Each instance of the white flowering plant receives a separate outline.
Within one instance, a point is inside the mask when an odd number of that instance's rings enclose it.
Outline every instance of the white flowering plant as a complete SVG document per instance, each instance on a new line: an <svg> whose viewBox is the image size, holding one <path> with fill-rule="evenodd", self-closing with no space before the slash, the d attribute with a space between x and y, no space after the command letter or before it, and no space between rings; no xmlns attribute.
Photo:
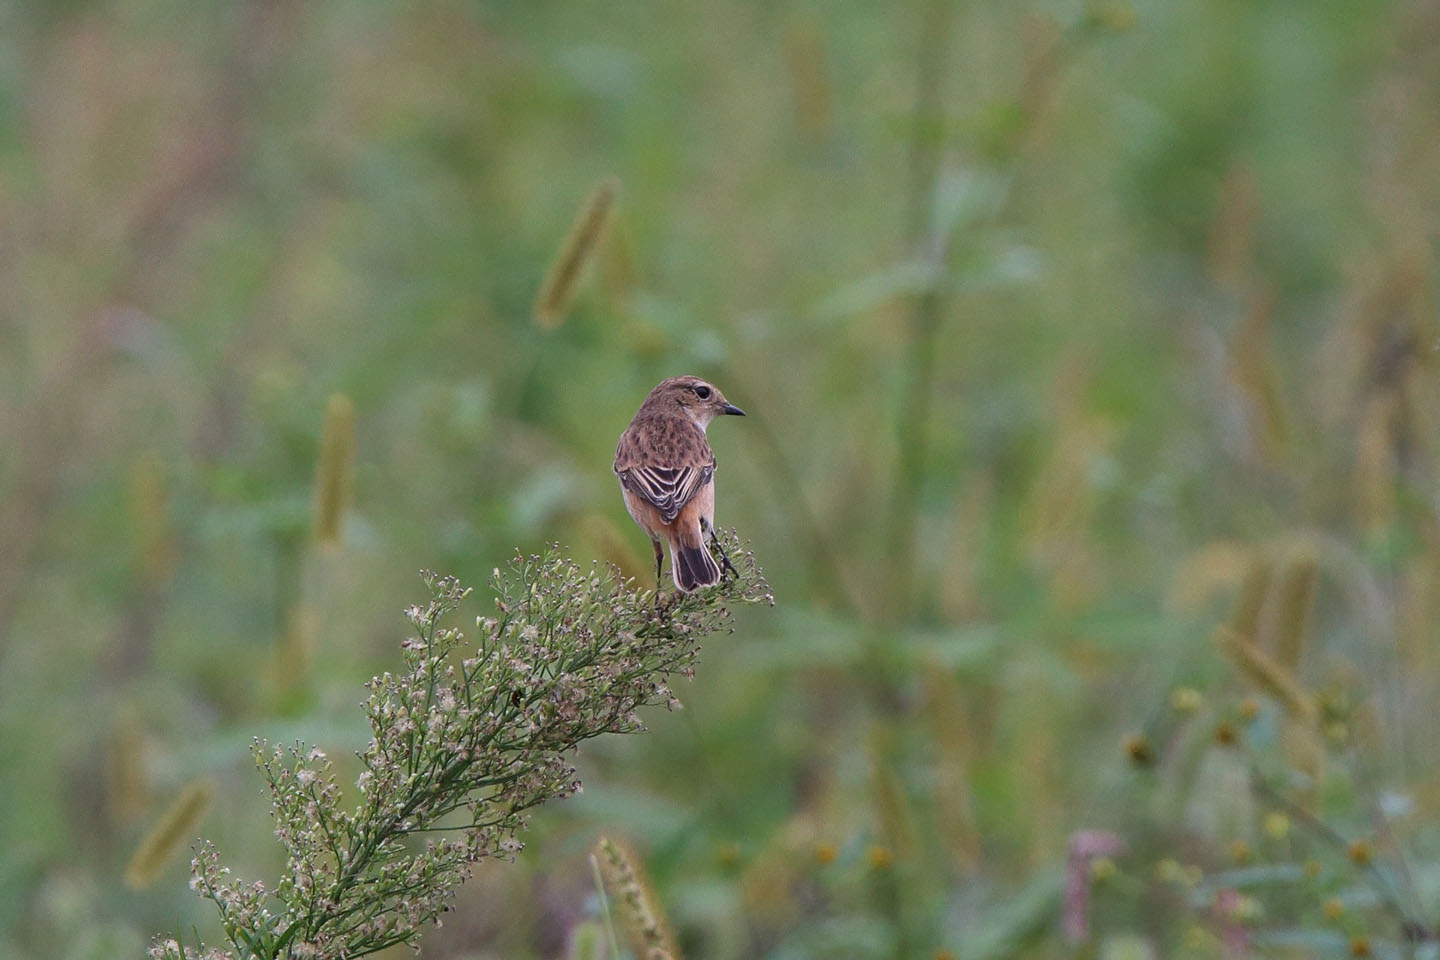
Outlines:
<svg viewBox="0 0 1440 960"><path fill-rule="evenodd" d="M426 924L439 922L459 886L481 860L513 858L532 807L576 793L582 788L569 759L580 743L599 734L643 731L638 709L649 705L680 706L670 684L675 677L691 678L701 638L729 626L731 605L774 602L754 558L728 533L724 537L737 572L714 589L683 595L640 590L613 570L586 569L553 548L541 555L517 556L507 571L495 570L496 616L477 618L476 644L468 648L460 630L441 624L471 592L451 577L422 574L432 599L405 612L415 632L401 644L406 672L373 677L365 707L374 736L360 753L359 803L347 808L331 762L321 750L254 743L254 757L269 786L276 835L288 853L285 875L273 888L232 877L213 845L203 841L192 863L192 887L218 907L227 949L158 938L149 951L155 960L361 957L400 943L415 944Z"/></svg>

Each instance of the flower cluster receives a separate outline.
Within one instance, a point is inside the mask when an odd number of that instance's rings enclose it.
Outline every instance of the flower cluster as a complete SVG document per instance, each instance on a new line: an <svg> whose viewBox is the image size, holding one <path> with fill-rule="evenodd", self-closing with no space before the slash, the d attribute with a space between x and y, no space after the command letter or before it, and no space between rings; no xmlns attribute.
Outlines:
<svg viewBox="0 0 1440 960"><path fill-rule="evenodd" d="M515 559L507 572L495 571L497 616L477 619L477 643L466 650L461 632L441 623L470 593L453 578L423 574L432 600L405 612L416 632L401 644L406 672L373 678L364 704L374 736L360 755L359 804L347 810L330 760L318 749L275 747L257 741L253 752L269 786L277 836L288 854L286 875L273 889L232 878L213 846L205 842L192 864L192 887L218 906L230 953L157 939L151 957L356 958L416 938L425 924L438 921L459 886L479 861L514 856L530 810L544 802L572 795L582 788L567 758L582 741L603 734L641 731L640 707L680 705L669 682L692 674L701 638L728 625L730 603L774 602L753 558L730 536L727 543L738 574L712 590L666 596L639 590L612 571L587 570L555 551Z"/></svg>
<svg viewBox="0 0 1440 960"><path fill-rule="evenodd" d="M1207 958L1298 951L1308 956L1440 957L1440 936L1426 909L1428 890L1418 885L1406 859L1424 823L1414 816L1411 796L1376 784L1374 756L1380 730L1361 708L1358 691L1335 686L1314 690L1303 685L1288 664L1222 626L1217 639L1239 678L1263 695L1209 697L1186 685L1170 690L1168 708L1154 713L1146 729L1125 741L1125 755L1138 772L1128 798L1143 812L1124 816L1133 844L1096 830L1075 837L1111 837L1119 863L1108 856L1077 864L1073 848L1067 883L1066 932L1076 944L1087 939L1090 886L1100 889L1112 919L1129 909L1146 918L1165 956Z"/></svg>

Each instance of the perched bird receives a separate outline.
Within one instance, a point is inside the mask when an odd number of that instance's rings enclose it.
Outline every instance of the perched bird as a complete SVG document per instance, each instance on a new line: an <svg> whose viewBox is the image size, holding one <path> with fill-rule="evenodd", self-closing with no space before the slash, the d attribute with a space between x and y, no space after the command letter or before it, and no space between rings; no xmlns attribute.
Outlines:
<svg viewBox="0 0 1440 960"><path fill-rule="evenodd" d="M713 533L715 458L706 438L707 425L718 415L744 415L743 411L728 402L717 387L692 375L664 380L651 391L619 440L613 469L619 479L628 513L652 540L657 566L657 586L663 570L664 556L661 540L669 544L674 582L682 593L720 582L721 571L706 545L706 535L712 539L727 568L733 569Z"/></svg>

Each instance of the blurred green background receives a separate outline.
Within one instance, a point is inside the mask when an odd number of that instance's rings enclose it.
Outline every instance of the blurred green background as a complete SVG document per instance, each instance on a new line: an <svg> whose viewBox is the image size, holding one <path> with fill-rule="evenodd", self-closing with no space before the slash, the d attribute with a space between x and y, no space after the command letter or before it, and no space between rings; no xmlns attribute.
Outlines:
<svg viewBox="0 0 1440 960"><path fill-rule="evenodd" d="M718 521L751 540L779 601L710 641L682 713L650 716L651 734L586 746L583 796L540 812L519 863L484 866L424 950L427 958L556 957L598 908L586 853L601 832L630 838L689 958L1325 955L1418 955L1370 888L1392 881L1414 917L1440 915L1435 643L1440 604L1434 239L1440 195L1440 4L1418 0L745 2L421 2L305 4L273 0L11 0L0 5L0 954L21 959L138 956L150 935L182 925L219 940L210 908L186 889L183 846L145 883L122 881L138 842L188 783L210 783L214 800L199 826L242 876L273 878L279 864L249 738L302 739L342 756L364 743L361 682L394 666L422 566L479 586L469 615L487 614L490 569L549 540L647 579L649 545L625 515L610 467L615 439L653 383L681 372L710 377L751 416L716 424ZM1323 773L1285 737L1283 711L1209 642L1242 581L1311 570L1300 615L1260 589L1266 629L1299 637L1289 667L1332 724ZM1368 877L1280 832L1213 723L1250 722L1246 753L1308 790L1317 820L1374 844L1380 873ZM531 319L537 292L587 194L613 176L620 195L563 321L548 329ZM1062 932L1067 844L1076 829L1114 830L1129 849L1095 869L1088 936ZM340 461L354 463L338 538L317 542L314 489L328 403ZM1265 876L1237 941L1217 891L1248 888L1231 865L1307 867ZM1188 893L1162 890L1169 862L1199 868Z"/></svg>

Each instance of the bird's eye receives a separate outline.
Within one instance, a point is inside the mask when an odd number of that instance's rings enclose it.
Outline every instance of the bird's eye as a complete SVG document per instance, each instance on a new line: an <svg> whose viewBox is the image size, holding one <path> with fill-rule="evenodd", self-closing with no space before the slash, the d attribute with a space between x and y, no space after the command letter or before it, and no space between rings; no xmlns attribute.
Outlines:
<svg viewBox="0 0 1440 960"><path fill-rule="evenodd" d="M708 386L700 385L693 388L697 397L703 400L709 399L711 395L711 390Z"/></svg>

